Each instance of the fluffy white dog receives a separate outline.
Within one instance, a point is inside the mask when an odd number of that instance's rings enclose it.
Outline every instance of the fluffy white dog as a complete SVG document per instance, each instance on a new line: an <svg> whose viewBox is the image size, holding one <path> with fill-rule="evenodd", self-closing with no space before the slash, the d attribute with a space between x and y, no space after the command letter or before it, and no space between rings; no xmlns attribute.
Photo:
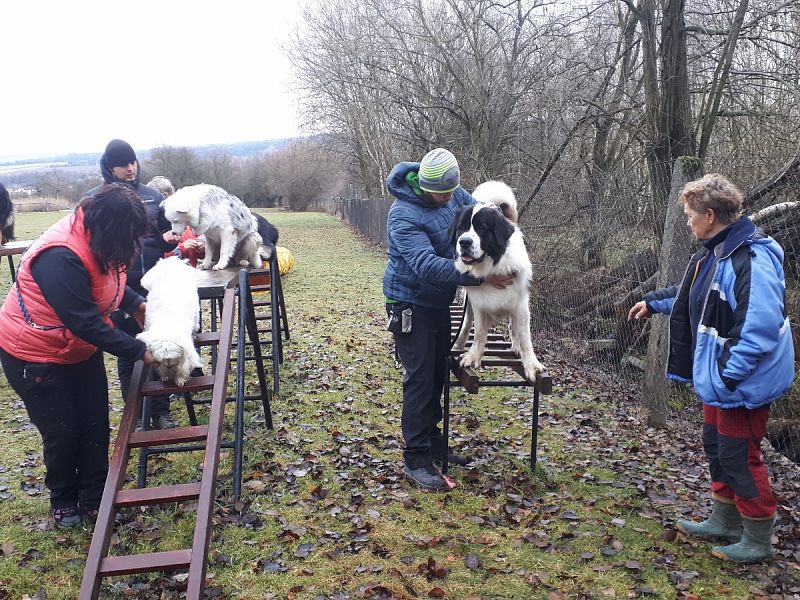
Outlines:
<svg viewBox="0 0 800 600"><path fill-rule="evenodd" d="M479 185L472 194L480 203L461 208L452 225L451 236L456 248L456 269L479 278L492 274L515 275L513 284L501 289L485 283L479 287L467 287L468 308L462 328L454 345L454 349L463 349L474 321L474 342L459 363L466 367L479 367L484 353L489 330L499 318L508 316L512 349L521 359L526 378L534 382L537 374L545 370L533 351L530 330L529 287L532 277L532 267L521 232L516 225L517 207L515 196L510 187L500 181L491 181Z"/></svg>
<svg viewBox="0 0 800 600"><path fill-rule="evenodd" d="M170 257L161 260L141 278L141 285L148 290L144 331L136 336L144 342L157 361L156 369L160 378L165 381L171 379L178 385L183 386L193 370L201 366L200 358L194 344L193 334L199 330L200 309L194 269L177 257Z"/></svg>
<svg viewBox="0 0 800 600"><path fill-rule="evenodd" d="M206 254L199 268L210 269L216 259L213 270L221 270L227 268L233 263L235 255L240 257L239 265L261 268L262 259L259 253L263 242L258 230L258 223L255 217L239 198L216 186L205 184L199 184L181 188L162 202L166 217L172 224L172 232L181 235L188 224L198 236L204 233L206 242Z"/></svg>

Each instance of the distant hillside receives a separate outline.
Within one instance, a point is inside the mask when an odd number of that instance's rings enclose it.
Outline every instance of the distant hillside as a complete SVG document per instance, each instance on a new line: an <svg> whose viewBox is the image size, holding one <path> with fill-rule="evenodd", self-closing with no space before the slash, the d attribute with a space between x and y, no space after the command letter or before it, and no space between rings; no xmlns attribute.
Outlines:
<svg viewBox="0 0 800 600"><path fill-rule="evenodd" d="M68 154L43 157L33 157L12 161L0 161L0 173L6 172L53 167L63 167L94 166L99 160L103 152L96 153ZM200 156L220 150L237 157L249 157L265 151L269 152L277 150L291 140L290 138L273 140L257 141L250 141L222 144L213 144L190 147ZM137 155L141 162L148 158L153 149L147 150L137 150Z"/></svg>

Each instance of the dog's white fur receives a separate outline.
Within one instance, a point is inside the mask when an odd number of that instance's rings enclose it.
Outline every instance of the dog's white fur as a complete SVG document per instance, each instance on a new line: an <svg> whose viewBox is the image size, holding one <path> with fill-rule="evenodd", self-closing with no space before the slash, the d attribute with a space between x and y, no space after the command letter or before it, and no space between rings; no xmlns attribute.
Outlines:
<svg viewBox="0 0 800 600"><path fill-rule="evenodd" d="M170 257L161 260L142 277L141 285L148 290L144 331L137 336L154 356L159 377L163 380L173 379L177 385L182 386L190 376L192 370L201 366L200 358L194 344L193 334L199 330L200 309L194 269L177 257Z"/></svg>
<svg viewBox="0 0 800 600"><path fill-rule="evenodd" d="M465 367L479 367L484 353L489 330L498 319L505 316L509 317L509 330L513 351L520 356L526 377L530 381L535 381L537 374L545 371L545 367L540 363L533 351L530 330L529 288L532 277L532 267L520 229L516 226L517 205L513 190L503 182L489 181L478 186L471 195L480 203L473 207L472 214L481 210L501 210L503 214L514 225L514 231L502 256L496 264L488 254L480 263L468 264L462 260L459 240L466 236L472 240L472 255L478 257L484 255L480 237L473 226L456 240L456 269L482 279L491 274L504 275L515 275L513 284L501 289L486 283L476 287L467 287L468 308L461 328L453 349L463 349L474 321L474 340L469 350L461 357L460 364Z"/></svg>
<svg viewBox="0 0 800 600"><path fill-rule="evenodd" d="M231 266L235 255L241 256L240 265L261 268L262 259L259 253L262 243L255 217L239 198L216 186L204 184L182 187L163 202L166 217L172 224L172 232L181 235L188 224L197 235L205 234L206 254L199 268L210 269L214 260L218 260L213 266L213 270L221 270Z"/></svg>

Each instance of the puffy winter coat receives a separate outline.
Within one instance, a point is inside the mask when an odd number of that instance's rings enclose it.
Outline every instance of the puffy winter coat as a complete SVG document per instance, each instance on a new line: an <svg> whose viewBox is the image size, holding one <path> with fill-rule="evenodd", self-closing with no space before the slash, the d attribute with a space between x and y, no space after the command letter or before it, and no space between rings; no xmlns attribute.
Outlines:
<svg viewBox="0 0 800 600"><path fill-rule="evenodd" d="M146 296L147 292L140 284L141 278L146 271L153 267L166 252L170 252L178 245L174 243L168 243L163 240L162 234L171 229L171 224L166 218L160 204L163 200L162 195L155 189L139 182L137 168L137 179L132 182L123 181L115 179L105 160L105 154L100 160L101 172L105 183L122 183L131 186L142 199L148 218L148 232L142 239L142 245L140 253L135 257L128 273L128 285L141 295ZM98 186L86 193L84 197L93 197L102 186Z"/></svg>
<svg viewBox="0 0 800 600"><path fill-rule="evenodd" d="M449 228L458 209L462 206L476 203L473 197L461 187L456 189L451 200L446 205L436 205L417 195L406 179L410 172L417 173L420 165L413 162L403 162L394 167L387 180L387 189L395 199L389 211L387 227L387 246L388 260L383 279L383 292L387 299L433 308L445 308L452 302L458 285L480 285L480 280L458 272L453 265L454 245L450 243Z"/></svg>
<svg viewBox="0 0 800 600"><path fill-rule="evenodd" d="M669 314L669 349L666 375L673 380L693 383L696 392L704 403L723 408L745 407L753 409L773 402L789 389L794 379L794 355L790 326L785 307L785 284L783 266L783 250L775 240L767 236L745 216L733 225L728 237L711 251L704 247L692 256L681 284L646 294L644 298L650 311ZM689 293L698 263L704 259L711 260L707 290L702 299L702 306L693 353L689 309Z"/></svg>
<svg viewBox="0 0 800 600"><path fill-rule="evenodd" d="M17 278L0 310L0 345L5 351L19 359L32 362L44 362L62 364L74 364L86 360L97 350L95 346L76 336L64 326L53 309L46 301L31 273L31 266L35 258L45 250L54 247L66 247L78 256L90 276L91 294L103 319L111 326L109 315L119 306L125 290L126 276L124 271L110 270L104 274L90 250L88 233L84 230L82 209L78 209L74 214L63 218L43 233L22 256ZM28 316L22 312L21 302Z"/></svg>

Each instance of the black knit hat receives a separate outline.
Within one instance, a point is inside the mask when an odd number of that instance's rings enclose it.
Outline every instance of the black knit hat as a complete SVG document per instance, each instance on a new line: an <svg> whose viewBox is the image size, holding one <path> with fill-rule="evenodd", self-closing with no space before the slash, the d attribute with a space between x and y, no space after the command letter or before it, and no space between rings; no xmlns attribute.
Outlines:
<svg viewBox="0 0 800 600"><path fill-rule="evenodd" d="M126 166L131 163L137 161L136 155L132 147L125 141L118 139L114 139L107 144L104 154L106 164L109 169L116 167Z"/></svg>

